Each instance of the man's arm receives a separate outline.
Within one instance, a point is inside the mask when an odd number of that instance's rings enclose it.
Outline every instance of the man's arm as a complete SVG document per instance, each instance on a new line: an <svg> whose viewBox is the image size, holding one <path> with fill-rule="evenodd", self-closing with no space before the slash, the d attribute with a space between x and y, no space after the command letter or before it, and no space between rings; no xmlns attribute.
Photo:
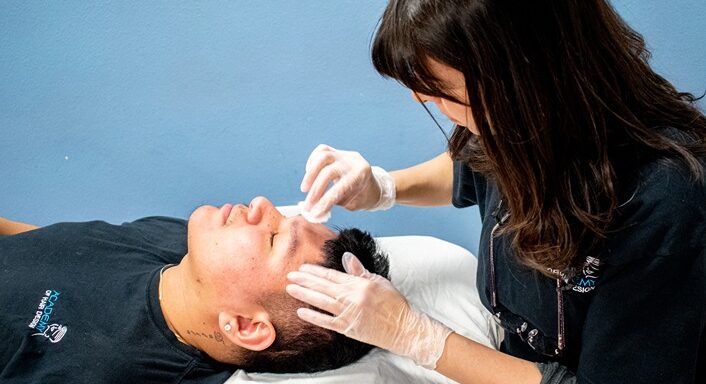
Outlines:
<svg viewBox="0 0 706 384"><path fill-rule="evenodd" d="M0 217L0 235L13 235L24 232L32 230L39 228L39 226L29 224L10 220Z"/></svg>

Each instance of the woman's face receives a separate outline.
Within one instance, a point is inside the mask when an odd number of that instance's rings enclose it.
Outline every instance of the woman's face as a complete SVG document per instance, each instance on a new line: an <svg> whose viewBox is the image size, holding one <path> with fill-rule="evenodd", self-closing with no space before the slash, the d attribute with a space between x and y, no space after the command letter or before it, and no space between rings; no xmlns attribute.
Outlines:
<svg viewBox="0 0 706 384"><path fill-rule="evenodd" d="M458 125L465 127L475 134L480 135L472 115L470 107L444 98L427 95L412 91L413 98L422 102L434 102L439 110L453 122ZM468 105L468 97L464 75L459 71L433 60L429 60L429 68L434 75L445 84L445 91Z"/></svg>

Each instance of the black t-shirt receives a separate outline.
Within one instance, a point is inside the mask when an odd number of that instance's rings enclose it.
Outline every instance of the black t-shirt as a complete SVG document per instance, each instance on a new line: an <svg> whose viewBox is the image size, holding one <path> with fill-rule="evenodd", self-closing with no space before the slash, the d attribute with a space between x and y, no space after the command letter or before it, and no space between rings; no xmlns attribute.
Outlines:
<svg viewBox="0 0 706 384"><path fill-rule="evenodd" d="M220 364L201 352L178 341L166 325L158 299L159 271L166 264L179 262L186 253L186 224L183 220L154 217L120 225L112 225L104 222L62 223L13 236L0 237L0 365L0 383L223 383L235 368Z"/></svg>
<svg viewBox="0 0 706 384"><path fill-rule="evenodd" d="M706 383L706 189L703 184L692 183L684 166L656 161L640 168L630 193L625 194L615 222L619 230L610 236L604 249L592 255L581 255L587 260L584 269L569 280L562 294L565 316L566 347L561 358L550 358L538 353L516 334L507 331L501 348L504 352L535 362L558 362L574 372L581 383ZM556 281L519 264L512 254L509 238L505 235L493 238L497 302L549 337L558 338L558 307ZM454 165L453 203L456 207L479 206L483 223L479 250L477 283L483 304L490 310L489 241L492 229L504 214L502 206L496 213L501 198L496 183L457 161Z"/></svg>

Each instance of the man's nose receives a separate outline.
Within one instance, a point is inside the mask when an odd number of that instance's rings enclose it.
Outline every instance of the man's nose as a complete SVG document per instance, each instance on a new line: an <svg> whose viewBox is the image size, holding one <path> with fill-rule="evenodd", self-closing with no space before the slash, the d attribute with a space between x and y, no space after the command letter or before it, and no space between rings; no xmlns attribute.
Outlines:
<svg viewBox="0 0 706 384"><path fill-rule="evenodd" d="M279 220L281 216L272 203L267 199L261 196L260 196L253 199L250 203L248 211L247 220L249 224L256 225L264 221L274 221Z"/></svg>

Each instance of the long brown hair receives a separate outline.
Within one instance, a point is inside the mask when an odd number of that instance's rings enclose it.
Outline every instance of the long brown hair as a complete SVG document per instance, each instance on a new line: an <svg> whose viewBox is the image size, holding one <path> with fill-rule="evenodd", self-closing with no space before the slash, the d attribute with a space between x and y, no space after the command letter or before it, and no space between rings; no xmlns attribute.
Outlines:
<svg viewBox="0 0 706 384"><path fill-rule="evenodd" d="M629 191L629 176L635 173L638 165L650 159L669 158L686 163L695 179L703 181L704 171L698 159L706 153L706 119L695 105L696 98L691 94L680 92L650 68L643 38L626 24L605 0L540 0L536 1L480 0L390 0L373 41L372 58L376 69L385 76L392 77L414 91L459 102L429 70L429 58L464 73L468 100L480 136L475 135L458 125L449 139L449 151L453 157L495 180L512 215L503 231L512 235L512 247L522 262L546 274L548 269L563 270L578 265L580 255L595 249L610 232L616 209ZM677 130L678 136L662 134L663 126Z"/></svg>

